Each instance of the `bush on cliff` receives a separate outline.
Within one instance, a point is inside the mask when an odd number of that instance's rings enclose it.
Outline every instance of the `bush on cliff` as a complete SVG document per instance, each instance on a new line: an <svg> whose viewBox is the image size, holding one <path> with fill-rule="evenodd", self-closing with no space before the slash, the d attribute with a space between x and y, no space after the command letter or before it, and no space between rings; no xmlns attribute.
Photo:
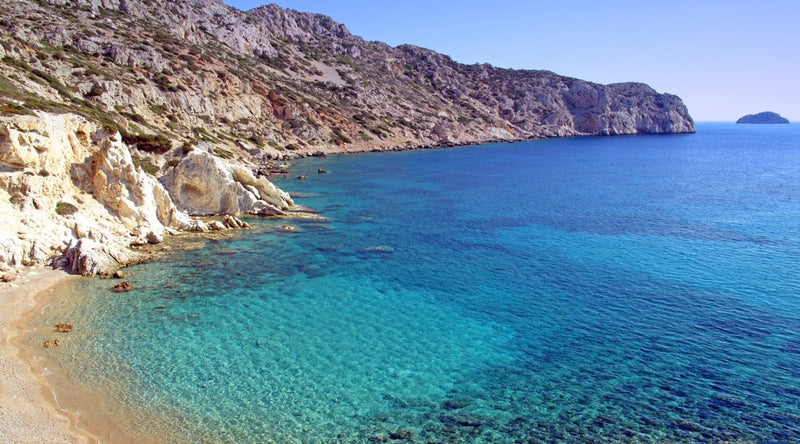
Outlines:
<svg viewBox="0 0 800 444"><path fill-rule="evenodd" d="M56 206L55 210L57 214L64 216L75 214L79 210L76 206L67 202L59 201Z"/></svg>
<svg viewBox="0 0 800 444"><path fill-rule="evenodd" d="M171 149L171 143L168 138L162 135L142 134L133 135L128 133L123 133L122 136L124 142L129 145L135 145L138 150L159 154L165 153Z"/></svg>

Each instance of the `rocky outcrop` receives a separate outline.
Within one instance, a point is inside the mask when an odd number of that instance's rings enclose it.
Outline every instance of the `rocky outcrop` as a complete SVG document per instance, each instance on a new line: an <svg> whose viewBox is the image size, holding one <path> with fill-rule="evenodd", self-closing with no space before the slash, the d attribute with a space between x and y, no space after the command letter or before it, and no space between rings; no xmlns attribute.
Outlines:
<svg viewBox="0 0 800 444"><path fill-rule="evenodd" d="M158 243L167 235L182 231L206 231L208 226L177 208L167 190L154 178L135 165L131 152L118 133L111 133L78 116L38 113L34 116L0 117L0 215L4 223L0 226L0 268L51 263L72 273L88 275L113 273L120 266L144 260L148 257L134 250L130 246ZM286 209L292 199L262 178L256 179L243 168L210 159L220 170L206 170L208 188L214 188L212 180L218 180L240 192L237 202L250 203L247 208L268 211L273 203ZM217 201L217 214L238 212L236 207ZM245 227L244 223L233 217L224 218L224 228ZM211 197L228 198L223 192L205 198L208 206L215 206Z"/></svg>
<svg viewBox="0 0 800 444"><path fill-rule="evenodd" d="M81 164L72 164L71 177L76 185L91 195L119 220L132 235L137 237L146 236L149 242L163 237L166 226L182 230L192 230L197 228L195 223L187 215L176 208L167 192L157 180L135 167L129 150L122 142L119 134L115 133L102 138L99 142L99 149Z"/></svg>
<svg viewBox="0 0 800 444"><path fill-rule="evenodd" d="M160 179L180 209L194 215L231 214L247 213L265 216L282 215L293 203L289 195L276 187L263 177L256 177L247 169L227 162L208 153L200 152L192 152L184 157Z"/></svg>
<svg viewBox="0 0 800 444"><path fill-rule="evenodd" d="M789 120L783 117L777 113L767 111L755 114L746 115L742 117L735 122L738 124L786 124L790 123Z"/></svg>
<svg viewBox="0 0 800 444"><path fill-rule="evenodd" d="M147 256L120 245L112 243L100 242L87 238L71 239L63 256L55 259L55 265L73 274L88 276L94 275L109 276L121 266L144 261Z"/></svg>

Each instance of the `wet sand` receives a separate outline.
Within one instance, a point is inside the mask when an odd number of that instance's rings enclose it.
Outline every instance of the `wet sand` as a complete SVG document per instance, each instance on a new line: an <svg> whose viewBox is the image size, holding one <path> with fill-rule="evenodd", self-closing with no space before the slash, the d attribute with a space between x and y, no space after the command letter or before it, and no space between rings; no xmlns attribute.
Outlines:
<svg viewBox="0 0 800 444"><path fill-rule="evenodd" d="M88 435L80 432L66 414L57 409L53 392L34 372L30 364L21 356L20 351L11 341L20 334L20 322L26 315L37 307L38 300L54 298L55 285L76 278L62 271L58 271L47 268L33 268L23 270L14 282L0 284L0 372L3 376L0 380L0 436L4 442L23 443L84 443L93 441Z"/></svg>

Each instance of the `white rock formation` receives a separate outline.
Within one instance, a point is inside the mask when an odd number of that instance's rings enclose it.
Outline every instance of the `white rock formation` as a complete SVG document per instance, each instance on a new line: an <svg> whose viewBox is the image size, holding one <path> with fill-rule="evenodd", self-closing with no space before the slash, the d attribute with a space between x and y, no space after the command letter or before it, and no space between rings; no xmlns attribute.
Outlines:
<svg viewBox="0 0 800 444"><path fill-rule="evenodd" d="M281 215L294 204L289 195L276 187L264 178L257 178L248 170L240 166L231 164L208 153L202 152L192 152L187 155L173 168L159 179L168 191L178 208L192 215L235 214L247 213L261 215Z"/></svg>
<svg viewBox="0 0 800 444"><path fill-rule="evenodd" d="M100 149L91 156L82 164L73 166L72 177L75 184L94 197L99 202L119 218L120 222L135 236L148 236L148 240L163 237L166 226L170 226L183 230L197 229L188 215L177 210L169 195L159 182L142 171L135 168L129 150L122 142L118 133L99 140Z"/></svg>
<svg viewBox="0 0 800 444"><path fill-rule="evenodd" d="M75 274L108 274L121 265L142 260L144 256L128 248L133 244L155 243L176 230L206 230L206 226L178 210L161 184L133 165L130 151L121 141L118 134L109 135L79 116L39 113L35 116L0 117L0 219L0 268L55 263Z"/></svg>

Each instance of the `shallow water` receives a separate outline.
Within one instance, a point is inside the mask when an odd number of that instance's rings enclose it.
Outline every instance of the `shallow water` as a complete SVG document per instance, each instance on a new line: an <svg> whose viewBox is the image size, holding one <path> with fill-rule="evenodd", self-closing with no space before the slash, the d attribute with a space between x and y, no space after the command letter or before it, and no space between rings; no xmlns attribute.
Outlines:
<svg viewBox="0 0 800 444"><path fill-rule="evenodd" d="M203 249L177 250L152 263L131 267L133 292L111 293L112 280L80 280L70 295L49 308L42 321L46 325L67 320L79 326L57 355L76 381L118 398L130 410L136 431L175 430L188 442L367 442L392 436L420 442L508 442L800 440L800 170L800 130L795 125L767 126L701 124L694 135L562 139L442 150L345 156L300 161L291 175L310 179L276 181L285 189L302 193L297 203L317 209L327 220L249 220L257 228L223 240L207 240ZM298 227L296 233L277 230L287 222Z"/></svg>

